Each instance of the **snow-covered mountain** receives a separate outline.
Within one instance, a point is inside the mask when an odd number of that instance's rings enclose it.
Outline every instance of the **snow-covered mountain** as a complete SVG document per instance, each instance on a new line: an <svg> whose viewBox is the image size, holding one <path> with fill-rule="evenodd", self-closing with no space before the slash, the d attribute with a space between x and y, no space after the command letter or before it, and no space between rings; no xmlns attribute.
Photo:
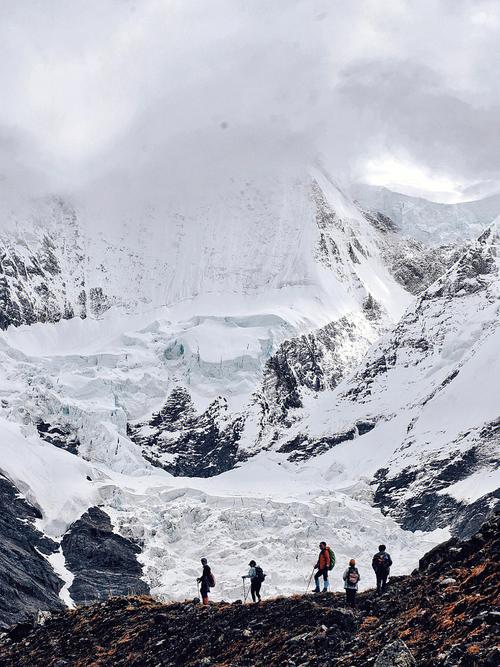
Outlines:
<svg viewBox="0 0 500 667"><path fill-rule="evenodd" d="M384 187L367 185L360 183L350 187L350 194L363 208L386 215L397 225L403 235L432 246L462 243L465 239L476 239L485 228L500 215L500 194L495 194L481 199L455 204L436 203L425 199L394 192Z"/></svg>
<svg viewBox="0 0 500 667"><path fill-rule="evenodd" d="M337 479L349 483L362 476L370 477L375 492L374 503L396 518L405 528L430 530L451 525L453 529L469 533L478 526L496 502L500 480L497 467L500 426L497 397L500 324L500 263L498 222L482 234L447 272L416 299L393 330L372 347L360 366L331 392L305 396L302 409L296 411L295 424L282 431L278 451L286 452L291 460L302 460L336 447Z"/></svg>
<svg viewBox="0 0 500 667"><path fill-rule="evenodd" d="M1 617L20 618L30 609L149 588L157 595L172 598L191 595L200 557L208 554L217 572L217 596L238 597L240 579L234 575L253 555L268 569L267 592L292 592L305 586L319 538L331 540L340 562L353 556L368 571L370 553L381 540L390 544L396 573L410 571L421 555L450 529L465 534L491 509L498 482L494 467L499 415L494 402L498 338L499 267L497 226L490 226L477 241L445 247L433 247L407 236L385 213L354 204L320 168L308 173L263 183L236 183L231 198L202 207L194 202L165 213L148 211L152 224L141 228L125 219L121 230L104 232L83 206L56 199L33 203L33 214L23 227L11 224L0 239L0 397L1 499L10 509L1 533L9 536L2 564L14 548L31 554L36 572L24 597L9 602ZM289 553L287 572L275 565L280 553ZM9 581L21 581L27 572L9 571ZM13 538L19 517L26 529Z"/></svg>

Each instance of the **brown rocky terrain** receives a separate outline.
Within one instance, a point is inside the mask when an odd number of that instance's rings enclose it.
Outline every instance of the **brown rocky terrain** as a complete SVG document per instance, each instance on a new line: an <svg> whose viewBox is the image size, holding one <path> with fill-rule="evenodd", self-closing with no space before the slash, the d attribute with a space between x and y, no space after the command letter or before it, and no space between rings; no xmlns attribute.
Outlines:
<svg viewBox="0 0 500 667"><path fill-rule="evenodd" d="M343 594L308 595L273 599L257 605L217 602L206 609L193 602L163 604L148 597L115 597L106 601L55 614L40 626L13 626L0 641L0 666L5 667L83 667L120 666L157 667L178 665L224 667L259 665L300 667L325 665L390 667L415 665L480 667L500 665L500 649L498 645L499 595L498 576L499 530L500 516L496 516L467 542L455 538L437 547L422 558L418 569L408 576L393 578L387 593L378 599L371 590L360 594L356 611L345 608Z"/></svg>

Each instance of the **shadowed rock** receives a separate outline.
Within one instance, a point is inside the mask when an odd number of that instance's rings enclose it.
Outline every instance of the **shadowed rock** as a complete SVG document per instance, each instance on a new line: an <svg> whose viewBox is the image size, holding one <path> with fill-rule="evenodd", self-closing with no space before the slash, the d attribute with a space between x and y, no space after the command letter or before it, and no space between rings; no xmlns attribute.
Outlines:
<svg viewBox="0 0 500 667"><path fill-rule="evenodd" d="M137 545L113 532L110 517L97 507L92 507L77 521L73 524L63 538L62 547L68 569L74 574L74 580L69 590L74 602L81 603L107 598L112 595L145 594L149 592L147 584L141 579L142 567L137 560L137 555L142 550Z"/></svg>

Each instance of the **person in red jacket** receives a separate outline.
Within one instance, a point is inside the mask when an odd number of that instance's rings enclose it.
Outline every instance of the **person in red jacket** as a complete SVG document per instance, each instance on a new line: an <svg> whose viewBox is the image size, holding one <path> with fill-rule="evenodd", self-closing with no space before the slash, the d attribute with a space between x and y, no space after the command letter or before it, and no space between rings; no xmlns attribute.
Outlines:
<svg viewBox="0 0 500 667"><path fill-rule="evenodd" d="M317 571L314 576L315 580L315 589L312 591L319 594L320 590L320 586L319 581L322 576L323 578L323 592L327 592L329 587L328 574L330 567L330 553L328 548L326 542L322 541L319 546L320 550L319 556L315 568Z"/></svg>

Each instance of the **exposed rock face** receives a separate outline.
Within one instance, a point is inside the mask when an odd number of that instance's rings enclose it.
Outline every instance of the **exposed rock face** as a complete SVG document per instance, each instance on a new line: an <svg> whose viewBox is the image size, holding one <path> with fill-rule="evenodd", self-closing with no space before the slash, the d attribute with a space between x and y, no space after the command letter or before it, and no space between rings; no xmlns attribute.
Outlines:
<svg viewBox="0 0 500 667"><path fill-rule="evenodd" d="M34 520L41 518L40 512L20 496L16 487L4 477L0 475L0 628L31 618L39 609L50 610L60 609L64 606L58 596L63 583L55 574L50 564L44 557L58 550L58 545L39 532L33 525Z"/></svg>
<svg viewBox="0 0 500 667"><path fill-rule="evenodd" d="M79 440L73 429L68 424L50 424L41 420L36 425L40 437L51 444L74 454L78 453Z"/></svg>
<svg viewBox="0 0 500 667"><path fill-rule="evenodd" d="M0 663L6 667L25 667L42 664L52 667L77 664L82 667L127 666L147 667L183 665L195 667L203 665L244 667L254 665L319 667L329 663L345 667L375 665L379 667L496 667L499 657L496 636L499 563L495 557L500 546L499 526L497 517L468 542L452 540L434 549L421 560L419 569L410 576L393 578L385 595L377 599L372 591L358 594L357 610L345 609L343 593L271 599L256 605L217 603L206 609L195 603L161 604L149 598L114 598L106 602L55 615L30 632L12 630L0 645Z"/></svg>
<svg viewBox="0 0 500 667"><path fill-rule="evenodd" d="M262 410L262 422L273 424L287 422L289 409L303 407L301 396L305 392L317 392L335 388L340 381L354 366L376 335L374 329L346 316L313 332L285 341L266 363L263 375L262 389L255 394ZM366 310L368 319L376 320L378 311L376 302L370 294L366 300Z"/></svg>
<svg viewBox="0 0 500 667"><path fill-rule="evenodd" d="M462 251L462 247L450 246L445 246L437 248L429 248L421 243L410 239L406 240L397 238L391 240L384 251L384 258L394 278L412 294L417 295L443 275L459 258Z"/></svg>
<svg viewBox="0 0 500 667"><path fill-rule="evenodd" d="M110 517L97 507L92 507L77 521L72 525L64 536L61 544L67 566L75 576L69 591L74 601L80 603L107 598L112 595L147 594L149 590L145 582L141 580L142 567L137 560L137 555L142 550L130 541L113 532Z"/></svg>
<svg viewBox="0 0 500 667"><path fill-rule="evenodd" d="M27 232L16 231L0 235L0 328L5 329L10 325L16 326L41 322L54 322L75 317L85 318L90 314L96 318L111 306L110 300L104 292L102 286L94 286L92 280L101 280L100 274L90 278L90 286L86 266L86 254L75 210L62 199L54 198L39 203L37 215L43 220L42 224L35 223L32 230Z"/></svg>
<svg viewBox="0 0 500 667"><path fill-rule="evenodd" d="M128 434L136 442L141 445L144 457L154 465L160 467L177 476L188 476L211 477L232 468L241 457L237 450L244 423L244 417L235 417L228 414L227 401L221 397L212 402L202 414L197 415L189 393L186 389L180 387L173 389L162 409L145 424L128 425Z"/></svg>
<svg viewBox="0 0 500 667"><path fill-rule="evenodd" d="M37 322L56 322L63 318L69 319L74 316L74 307L66 301L61 270L57 257L55 244L50 235L46 234L31 248L15 244L11 245L6 239L0 239L0 328L5 329L10 325L31 324Z"/></svg>
<svg viewBox="0 0 500 667"><path fill-rule="evenodd" d="M380 469L375 476L376 491L374 497L375 505L380 506L384 513L389 513L397 519L405 530L429 530L450 526L453 533L463 538L470 537L493 514L500 504L500 490L486 494L472 504L456 500L449 495L438 492L445 490L452 483L456 483L487 467L494 469L497 463L500 440L500 419L482 428L479 433L469 433L461 442L457 442L455 450L451 449L447 458L443 460L442 456L429 457L424 468L409 466L396 475L390 475L388 469ZM464 451L460 447L468 437L475 445ZM413 488L413 494L408 493Z"/></svg>
<svg viewBox="0 0 500 667"><path fill-rule="evenodd" d="M402 236L396 223L387 216L379 212L362 211L365 217L380 234L379 244L381 248L384 261L394 278L412 294L417 295L429 286L449 269L459 258L463 251L462 244L444 245L436 247L430 246L412 238L406 238Z"/></svg>
<svg viewBox="0 0 500 667"><path fill-rule="evenodd" d="M277 452L290 454L288 460L295 462L303 461L315 456L317 456L344 442L352 440L371 431L375 427L376 421L364 421L356 423L353 427L343 432L330 435L315 439L302 434L284 443Z"/></svg>

